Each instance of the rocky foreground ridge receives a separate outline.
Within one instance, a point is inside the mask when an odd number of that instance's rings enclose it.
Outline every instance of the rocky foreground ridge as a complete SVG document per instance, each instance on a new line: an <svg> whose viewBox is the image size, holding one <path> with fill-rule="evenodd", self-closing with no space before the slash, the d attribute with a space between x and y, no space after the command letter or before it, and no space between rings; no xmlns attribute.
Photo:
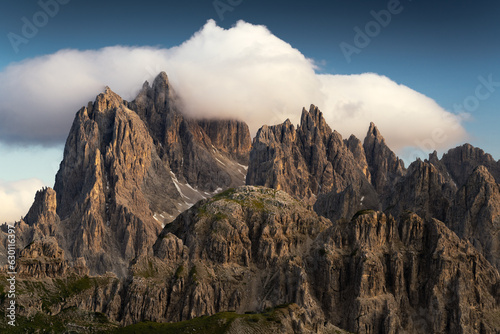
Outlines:
<svg viewBox="0 0 500 334"><path fill-rule="evenodd" d="M182 102L178 99L164 72L151 85L146 82L134 102L126 102L108 88L77 113L66 144L64 155L54 188L41 189L25 218L16 224L18 240L18 315L20 328L83 332L109 331L146 321L169 323L195 319L185 323L186 332L205 333L208 328L228 333L344 333L500 333L500 254L499 246L500 210L500 161L467 144L449 151L440 160L435 152L424 161L416 160L406 169L402 161L391 151L377 127L371 123L364 142L353 136L346 139L329 127L318 108L304 109L298 127L287 120L283 124L261 127L252 143L246 123L230 120L194 120L182 115ZM6 303L4 285L0 301Z"/></svg>

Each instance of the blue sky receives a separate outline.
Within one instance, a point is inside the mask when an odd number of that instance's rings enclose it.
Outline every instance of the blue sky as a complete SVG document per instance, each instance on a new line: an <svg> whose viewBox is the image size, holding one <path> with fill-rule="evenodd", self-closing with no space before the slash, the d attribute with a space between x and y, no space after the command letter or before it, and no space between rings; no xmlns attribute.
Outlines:
<svg viewBox="0 0 500 334"><path fill-rule="evenodd" d="M62 49L95 50L111 46L151 46L161 48L169 48L179 45L188 39L212 18L218 26L228 29L233 27L239 19L255 25L265 25L272 34L315 61L317 73L350 75L371 72L385 76L434 100L445 110L458 114L461 104L470 117L462 123L468 134L467 141L500 159L500 133L497 128L500 123L500 68L499 63L500 3L496 1L474 1L454 0L434 1L402 0L398 3L393 1L298 1L222 0L217 2L196 0L178 1L155 1L145 0L138 2L59 0L57 13L47 18L34 34L17 46L17 53L8 37L15 34L24 38L22 29L25 21L44 20L43 9L39 1L12 1L0 2L0 74L11 66L57 52ZM63 140L47 142L36 145L31 142L8 140L0 136L0 181L7 182L33 178L42 180L44 184L52 186L57 166L62 157ZM366 34L366 25L376 21L372 12L379 13L391 7L398 8L386 26L373 33L368 45L361 47L347 60L340 47L342 42L355 47L356 26ZM5 113L0 103L0 125ZM214 3L227 10L222 13L215 8ZM482 99L476 98L478 85L483 85L479 90ZM41 0L42 4L50 4L57 0ZM484 87L485 82L492 81L492 87ZM67 111L73 115L78 109ZM82 98L81 106L88 102Z"/></svg>

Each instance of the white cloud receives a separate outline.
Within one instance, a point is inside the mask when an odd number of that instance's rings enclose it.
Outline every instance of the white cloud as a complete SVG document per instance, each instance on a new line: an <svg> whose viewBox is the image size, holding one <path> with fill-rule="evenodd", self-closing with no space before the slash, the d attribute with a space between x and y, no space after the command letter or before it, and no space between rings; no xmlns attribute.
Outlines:
<svg viewBox="0 0 500 334"><path fill-rule="evenodd" d="M468 136L461 124L463 115L459 116L446 111L432 99L403 85L398 84L386 77L371 73L355 75L320 75L322 90L327 97L323 109L327 122L345 136L354 134L359 138L363 139L366 134L369 122L373 121L377 126L391 148L401 153L405 147L417 147L424 151L447 148Z"/></svg>
<svg viewBox="0 0 500 334"><path fill-rule="evenodd" d="M0 224L6 222L11 223L20 220L21 216L26 215L34 200L36 191L41 189L44 185L44 184L40 179L28 179L9 182L0 180Z"/></svg>
<svg viewBox="0 0 500 334"><path fill-rule="evenodd" d="M409 88L377 74L345 75L317 75L314 63L288 44L275 36L265 28L240 21L235 27L228 29L219 28L214 21L210 21L189 40L177 47L166 49L142 47L110 47L92 51L63 50L54 54L29 60L9 66L0 75L0 139L7 142L54 143L65 139L75 112L98 94L107 85L127 100L132 100L145 79L151 80L161 69L166 71L174 87L184 100L187 114L199 117L232 117L247 121L253 133L263 124L275 124L290 118L295 124L299 120L301 108L313 103L319 106L331 126L347 137L351 132L363 139L370 121L375 122L390 145L398 151L408 146L417 146L425 140L425 149L441 149L449 147L467 135L458 118L441 108L435 101Z"/></svg>

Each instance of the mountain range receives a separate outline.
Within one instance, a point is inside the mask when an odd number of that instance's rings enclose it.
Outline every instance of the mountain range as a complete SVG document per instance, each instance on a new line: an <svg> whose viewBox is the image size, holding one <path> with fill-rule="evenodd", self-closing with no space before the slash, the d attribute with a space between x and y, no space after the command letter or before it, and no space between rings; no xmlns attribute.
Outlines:
<svg viewBox="0 0 500 334"><path fill-rule="evenodd" d="M500 333L500 163L480 149L466 144L450 150L439 159L435 152L406 166L388 146L375 124L371 123L363 141L353 136L345 139L328 125L316 105L302 111L300 122L296 127L289 120L277 125L263 125L252 140L247 124L236 120L188 118L183 112L183 103L162 71L150 85L147 81L133 102L126 101L108 88L76 113L66 144L54 187L39 190L27 215L16 224L18 330L58 332L151 332L170 329L174 333ZM7 257L7 225L2 226L0 253ZM2 311L7 307L6 286L0 282ZM0 328L12 330L2 316ZM7 276L6 265L0 275Z"/></svg>

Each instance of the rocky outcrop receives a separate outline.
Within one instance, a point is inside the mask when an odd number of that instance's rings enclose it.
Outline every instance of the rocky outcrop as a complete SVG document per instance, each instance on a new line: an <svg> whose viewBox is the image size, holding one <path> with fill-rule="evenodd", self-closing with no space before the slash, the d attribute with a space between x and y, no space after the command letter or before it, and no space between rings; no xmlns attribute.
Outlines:
<svg viewBox="0 0 500 334"><path fill-rule="evenodd" d="M331 226L331 222L314 214L284 192L265 188L244 187L222 193L211 200L203 201L181 215L171 224L165 227L154 246L156 261L137 263L134 272L143 277L151 262L152 276L163 277L165 270L170 270L170 279L165 287L159 286L153 292L146 288L148 281L136 276L127 293L128 302L123 321L130 323L142 319L178 321L206 314L212 314L225 310L234 310L241 313L249 311L261 311L270 307L306 299L309 304L313 302L299 259L319 233ZM163 300L160 308L155 301L145 308L137 307L157 294L171 297ZM317 313L316 319L321 312L316 306L312 305ZM138 301L136 295L145 296ZM307 310L310 318L315 314ZM140 314L131 312L140 309Z"/></svg>
<svg viewBox="0 0 500 334"><path fill-rule="evenodd" d="M246 182L250 185L260 185L285 191L315 207L317 212L333 220L343 217L350 217L358 210L362 208L378 209L378 196L366 177L368 170L362 159L357 159L353 156L353 152L359 156L363 151L355 147L353 138L351 142L352 150L347 147L339 133L330 129L318 108L312 104L309 111L303 110L299 127L295 129L288 119L281 125L261 127L255 136L250 157L250 163ZM353 201L342 202L347 193L351 193Z"/></svg>
<svg viewBox="0 0 500 334"><path fill-rule="evenodd" d="M461 239L437 219L424 219L411 212L397 219L380 212L369 210L358 212L352 220L341 220L335 223L316 214L285 192L267 188L246 186L230 190L198 203L164 228L152 248L152 254L141 256L133 261L129 278L122 284L114 277L88 278L78 282L78 292L50 305L53 315L74 304L85 310L103 313L111 320L126 325L143 321L174 322L225 311L248 312L262 312L284 305L290 305L285 312L292 312L282 321L291 333L334 332L338 328L357 333L427 333L432 332L495 333L495 318L500 313L499 272L469 243ZM36 294L32 299L33 308L39 302ZM65 279L71 287L77 284ZM22 312L32 312L31 307ZM92 285L83 283L92 280Z"/></svg>
<svg viewBox="0 0 500 334"><path fill-rule="evenodd" d="M66 144L64 158L57 176L54 189L57 194L58 214L61 219L62 234L67 237L62 242L72 258L84 257L93 273L103 273L110 270L124 276L128 261L146 251L162 226L153 218L153 212L174 212L175 208L171 201L180 198L166 168L158 157L155 147L146 127L137 114L126 107L122 99L108 88L105 93L99 95L94 103L78 112Z"/></svg>
<svg viewBox="0 0 500 334"><path fill-rule="evenodd" d="M447 221L447 215L450 208L456 191L456 186L446 178L436 166L432 163L418 159L410 165L404 177L403 176L397 184L389 197L386 205L387 211L391 212L394 216L398 216L402 214L406 211L412 211L423 217L430 218L435 218L443 221Z"/></svg>
<svg viewBox="0 0 500 334"><path fill-rule="evenodd" d="M489 155L483 155L481 150L474 148L469 145L465 145L459 148L452 150L439 161L436 152L430 154L429 160L424 161L418 160L411 164L405 176L401 177L384 205L386 211L398 216L407 211L415 212L423 217L439 219L462 238L470 241L495 267L500 268L500 260L498 230L498 223L500 215L500 197L497 192L499 186L490 170L494 171L495 163L490 161ZM456 156L458 151L467 153L465 157L476 156L472 159L464 158L464 165L450 164L450 156ZM474 169L462 185L462 179L473 165L477 164L482 159L489 163L490 168L480 165Z"/></svg>
<svg viewBox="0 0 500 334"><path fill-rule="evenodd" d="M247 185L261 185L285 191L291 194L310 199L314 195L308 185L308 174L306 174L308 167L302 157L299 149L295 143L296 139L296 132L294 127L289 120L280 125L266 126L266 125L259 129L253 142L252 150L250 154L250 162L246 180Z"/></svg>
<svg viewBox="0 0 500 334"><path fill-rule="evenodd" d="M201 120L197 122L209 138L212 144L217 150L231 157L243 165L248 166L251 147L252 142L248 126L246 123L234 120Z"/></svg>
<svg viewBox="0 0 500 334"><path fill-rule="evenodd" d="M65 327L65 331L120 327L143 321L176 322L219 313L219 323L226 321L220 312L236 311L242 316L232 316L225 329L230 333L248 330L244 312L256 313L251 328L262 332L335 333L341 329L359 333L496 333L500 327L500 260L498 232L500 212L499 162L470 144L454 149L439 159L435 151L428 160L412 162L407 171L372 122L363 144L354 135L345 140L325 122L321 112L314 105L303 111L297 128L288 120L278 125L261 127L251 145L248 127L242 122L226 120L197 120L186 117L165 73L161 73L150 86L147 82L133 103L125 101L109 88L76 114L54 188L41 189L26 217L15 225L18 253L19 319L47 319L48 328ZM51 325L70 314L78 314L81 325ZM2 228L0 254L6 254L6 224ZM245 182L249 185L220 191ZM0 277L5 276L6 267L0 270ZM265 324L257 314L267 317Z"/></svg>
<svg viewBox="0 0 500 334"><path fill-rule="evenodd" d="M38 222L42 222L47 223L60 221L57 212L57 205L56 194L54 190L50 188L44 188L36 193L34 202L32 206L25 217L24 216L24 221L29 225L33 225Z"/></svg>
<svg viewBox="0 0 500 334"><path fill-rule="evenodd" d="M151 136L156 144L158 153L164 164L168 166L178 180L188 184L203 191L213 192L217 189L223 189L233 186L243 185L245 172L236 172L238 163L248 164L248 157L250 149L250 135L248 127L245 123L231 120L196 120L185 117L181 112L182 106L169 82L166 74L162 72L156 78L151 86L146 82L135 100L127 104L129 108L137 112L148 128Z"/></svg>
<svg viewBox="0 0 500 334"><path fill-rule="evenodd" d="M474 147L469 144L464 144L464 145L451 149L446 153L443 156L441 160L446 167L449 173L459 188L464 185L469 177L476 168L481 165L487 168L489 172L495 179L497 183L500 183L500 162L495 161L490 154L485 153L482 149Z"/></svg>
<svg viewBox="0 0 500 334"><path fill-rule="evenodd" d="M65 146L64 156L53 190L49 188L38 193L34 204L25 218L18 226L22 248L34 241L53 236L65 252L66 259L71 262L80 257L84 258L91 274L102 274L110 270L121 277L126 277L130 261L151 251L151 247L163 225L171 221L180 213L200 199L205 198L230 186L243 184L247 167L238 163L247 161L250 145L248 127L243 123L235 121L200 121L186 118L179 110L180 103L169 83L165 73L161 73L155 80L152 86L146 83L136 99L130 103L124 100L109 88L77 113Z"/></svg>
<svg viewBox="0 0 500 334"><path fill-rule="evenodd" d="M353 221L340 223L331 229L315 242L315 256L310 257L309 267L317 268L310 277L318 300L322 304L325 315L334 324L342 328L359 333L450 333L454 332L469 333L493 333L497 330L495 321L490 318L490 311L498 315L498 286L499 274L471 244L461 240L442 223L434 219L425 220L414 214L403 216L399 222L379 212L361 212ZM473 292L468 286L474 286Z"/></svg>
<svg viewBox="0 0 500 334"><path fill-rule="evenodd" d="M499 237L500 225L500 186L489 172L487 168L483 166L479 166L473 172L464 185L458 192L452 207L449 210L449 226L453 230L462 238L471 242L477 249L483 253L487 260L500 269L500 241Z"/></svg>
<svg viewBox="0 0 500 334"><path fill-rule="evenodd" d="M69 275L76 275L81 276L88 275L89 271L87 267L84 258L78 258L72 263L65 259L64 252L59 246L55 238L51 237L42 240L37 240L32 242L22 250L19 254L20 259L17 265L17 276L26 279L33 279L56 278L63 277Z"/></svg>
<svg viewBox="0 0 500 334"><path fill-rule="evenodd" d="M367 161L366 156L362 142L356 137L352 135L346 140L343 141L347 147L351 152L353 156L361 168L368 181L371 182L371 176L369 166Z"/></svg>
<svg viewBox="0 0 500 334"><path fill-rule="evenodd" d="M398 158L392 150L386 145L385 140L373 122L371 123L363 144L365 154L371 176L371 182L378 193L384 196L391 192L394 186L401 176L405 174L404 162Z"/></svg>
<svg viewBox="0 0 500 334"><path fill-rule="evenodd" d="M57 205L56 192L50 188L45 188L36 192L34 203L25 217L16 226L17 241L22 245L26 245L31 242L35 241L42 240L46 237L55 237L61 235L60 226L60 219L57 213Z"/></svg>

